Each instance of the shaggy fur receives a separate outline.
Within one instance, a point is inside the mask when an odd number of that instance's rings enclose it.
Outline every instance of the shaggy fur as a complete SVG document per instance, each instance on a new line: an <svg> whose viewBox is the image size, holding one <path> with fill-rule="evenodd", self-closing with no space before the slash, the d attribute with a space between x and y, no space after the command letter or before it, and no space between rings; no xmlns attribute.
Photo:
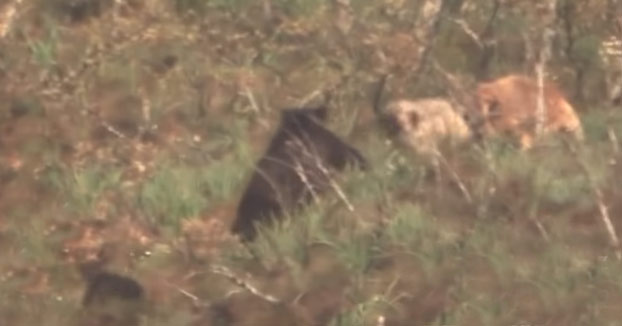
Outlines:
<svg viewBox="0 0 622 326"><path fill-rule="evenodd" d="M477 113L480 121L478 129L483 135L508 134L518 139L522 149L531 147L535 136L538 89L536 81L528 77L519 75L509 75L493 81L479 84L476 91L477 105ZM573 134L577 140L583 139L583 132L580 120L574 109L565 98L557 86L547 81L544 88L544 96L546 107L546 113L543 133L547 133L564 131Z"/></svg>
<svg viewBox="0 0 622 326"><path fill-rule="evenodd" d="M470 138L471 134L469 127L461 115L457 112L449 101L439 98L428 98L430 99L411 100L400 100L389 103L386 107L383 113L388 116L399 140L419 153L430 154L437 151L439 143L448 140L453 143L457 143Z"/></svg>
<svg viewBox="0 0 622 326"><path fill-rule="evenodd" d="M282 111L280 125L264 155L259 161L238 206L237 217L232 226L232 232L239 235L243 241L252 241L256 236L255 223L267 222L289 212L310 200L313 196L321 193L327 188L329 180L323 168L333 171L344 170L349 163L363 168L367 166L365 158L354 148L347 144L320 124L326 119L327 110L324 106L319 108L287 109Z"/></svg>

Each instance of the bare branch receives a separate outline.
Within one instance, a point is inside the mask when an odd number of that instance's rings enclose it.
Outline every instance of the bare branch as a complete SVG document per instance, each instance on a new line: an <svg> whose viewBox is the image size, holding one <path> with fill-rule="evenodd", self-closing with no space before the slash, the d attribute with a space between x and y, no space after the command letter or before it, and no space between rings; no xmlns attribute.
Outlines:
<svg viewBox="0 0 622 326"><path fill-rule="evenodd" d="M443 78L449 92L450 99L455 103L452 104L461 104L459 105L455 105L455 109L467 107L467 108L472 109L471 106L476 105L473 102L474 99L470 91L463 86L465 83L455 76L444 69L441 65L436 59L432 59L432 66L437 73ZM463 114L466 112L458 112Z"/></svg>
<svg viewBox="0 0 622 326"><path fill-rule="evenodd" d="M261 111L254 96L252 92L249 88L245 86L243 95L245 95L249 101L251 105L251 107L255 113L259 113Z"/></svg>
<svg viewBox="0 0 622 326"><path fill-rule="evenodd" d="M210 304L207 304L197 296L182 288L170 282L165 280L164 284L174 289L181 294L186 297L192 300L195 305L198 306L207 306Z"/></svg>
<svg viewBox="0 0 622 326"><path fill-rule="evenodd" d="M460 27L465 34L471 38L476 45L480 48L484 48L484 44L480 37L468 24L464 19L451 19L449 20L453 22Z"/></svg>
<svg viewBox="0 0 622 326"><path fill-rule="evenodd" d="M139 87L138 92L137 90L139 97L140 95L141 103L141 108L143 119L144 124L146 125L150 125L151 123L152 117L151 102L146 91L143 87Z"/></svg>
<svg viewBox="0 0 622 326"><path fill-rule="evenodd" d="M269 294L264 293L249 283L248 281L244 280L236 275L227 267L220 265L216 265L211 267L210 271L215 274L223 276L233 283L242 288L248 291L254 295L268 302L273 303L279 303L282 301L277 298Z"/></svg>
<svg viewBox="0 0 622 326"><path fill-rule="evenodd" d="M310 192L313 199L316 204L319 203L319 198L314 186L309 181L302 165L298 160L296 163L295 169L294 169L297 174Z"/></svg>
<svg viewBox="0 0 622 326"><path fill-rule="evenodd" d="M328 179L332 188L334 190L350 212L354 212L354 207L345 194L345 193L335 180L334 178L329 175L329 172L327 168L323 165L319 159L317 159L316 162L317 166Z"/></svg>
<svg viewBox="0 0 622 326"><path fill-rule="evenodd" d="M299 100L298 105L299 107L303 107L316 97L323 94L321 89L316 89L306 96Z"/></svg>
<svg viewBox="0 0 622 326"><path fill-rule="evenodd" d="M608 206L606 205L602 191L598 186L586 162L580 155L575 147L570 142L566 141L565 143L572 154L575 160L588 180L589 185L599 210L600 218L603 223L609 238L610 244L614 249L616 257L618 260L622 259L622 251L620 247L620 242L613 224L610 218Z"/></svg>
<svg viewBox="0 0 622 326"><path fill-rule="evenodd" d="M472 197L466 186L458 174L451 166L447 160L441 152L437 150L437 156L440 162L444 165L446 170L447 170L458 186L466 200L470 204L474 203Z"/></svg>
<svg viewBox="0 0 622 326"><path fill-rule="evenodd" d="M542 237L546 242L550 242L550 237L548 234L548 233L541 222L537 217L538 216L530 216L530 218L532 221L536 226L539 232Z"/></svg>
<svg viewBox="0 0 622 326"><path fill-rule="evenodd" d="M345 193L335 180L326 166L322 163L321 158L317 153L303 143L302 140L297 139L297 146L299 146L303 152L303 155L310 159L314 161L316 166L328 181L331 187L346 206L349 211L354 212L354 207L348 199ZM299 174L304 182L314 194L313 189L308 183L306 176L302 170ZM300 168L302 169L302 165Z"/></svg>
<svg viewBox="0 0 622 326"><path fill-rule="evenodd" d="M612 127L608 127L608 137L611 143L613 153L616 155L618 155L620 151L619 146L619 141L617 136L615 132Z"/></svg>
<svg viewBox="0 0 622 326"><path fill-rule="evenodd" d="M553 25L555 20L555 16L557 4L557 0L550 0L546 5L546 16L550 18L545 22L541 36L541 40L539 56L535 69L538 90L536 116L536 128L535 132L536 136L542 135L546 124L547 111L545 99L544 88L546 69L546 65L551 56L552 48L552 39L554 35Z"/></svg>
<svg viewBox="0 0 622 326"><path fill-rule="evenodd" d="M448 10L447 0L427 0L422 7L420 19L415 30L416 37L423 45L419 50L419 61L414 74L414 84L418 85L422 73L425 69L428 63L428 59L440 30L440 26L442 21L442 17Z"/></svg>

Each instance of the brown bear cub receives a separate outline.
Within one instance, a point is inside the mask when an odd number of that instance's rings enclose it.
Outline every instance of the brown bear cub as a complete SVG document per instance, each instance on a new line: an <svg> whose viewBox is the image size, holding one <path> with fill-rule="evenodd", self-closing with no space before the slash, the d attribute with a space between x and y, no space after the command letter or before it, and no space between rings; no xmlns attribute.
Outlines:
<svg viewBox="0 0 622 326"><path fill-rule="evenodd" d="M277 218L308 202L315 196L326 190L329 184L328 171L343 171L349 164L363 169L367 167L367 161L358 150L347 144L336 135L321 124L327 119L327 107L283 109L280 124L265 153L256 165L255 170L239 203L237 211L237 217L230 229L244 241L251 241L257 236L256 223L270 222L271 218Z"/></svg>

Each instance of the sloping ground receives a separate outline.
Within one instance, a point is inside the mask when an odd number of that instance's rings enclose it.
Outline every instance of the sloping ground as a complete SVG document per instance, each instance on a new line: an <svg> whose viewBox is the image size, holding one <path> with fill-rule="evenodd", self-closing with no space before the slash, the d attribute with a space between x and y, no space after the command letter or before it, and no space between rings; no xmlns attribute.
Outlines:
<svg viewBox="0 0 622 326"><path fill-rule="evenodd" d="M371 106L373 85L379 72L390 66L395 73L393 94L411 94L409 68L416 64L415 43L406 23L417 9L395 3L364 3L353 6L353 28L344 35L343 17L325 2L299 1L273 8L272 17L264 16L263 7L238 1L203 7L199 1L130 1L116 9L104 0L99 7L65 5L60 1L36 1L23 7L11 33L0 42L0 281L0 325L97 325L106 322L79 307L84 284L75 265L94 258L103 245L114 248L109 269L136 277L146 288L149 305L141 317L144 325L382 325L616 325L620 317L622 274L601 218L604 203L616 229L621 227L620 153L606 131L622 132L621 119L596 111L584 115L588 140L577 154L553 139L549 147L519 154L498 141L483 149L472 146L446 151L446 161L437 171L420 160L388 146L374 127ZM278 109L307 102L318 103L325 88L334 88L330 128L355 143L369 158L374 168L367 174L352 172L338 180L354 210L350 212L335 193L276 229L267 231L251 248L254 256L226 232L246 179L276 123ZM430 96L443 91L437 78L426 78L422 86Z"/></svg>

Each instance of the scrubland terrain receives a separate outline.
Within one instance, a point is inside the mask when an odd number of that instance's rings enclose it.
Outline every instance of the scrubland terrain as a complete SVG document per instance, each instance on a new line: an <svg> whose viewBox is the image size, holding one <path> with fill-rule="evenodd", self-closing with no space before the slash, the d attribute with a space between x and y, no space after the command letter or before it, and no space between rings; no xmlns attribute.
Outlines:
<svg viewBox="0 0 622 326"><path fill-rule="evenodd" d="M618 136L622 134L622 114L604 99L602 81L608 68L599 60L598 43L607 36L602 1L584 1L570 14L562 11L548 74L562 86L583 120L587 140L581 146L571 146L556 138L547 139L531 151L520 152L501 139L491 139L483 146L467 145L445 150L439 168L389 142L376 124L372 109L374 86L382 73L393 73L387 97L448 96L446 81L428 64L416 75L421 59L413 23L421 17L425 1L332 1L158 0L97 1L27 0L21 3L7 35L0 40L0 325L104 325L80 307L84 284L75 265L93 258L103 245L114 249L108 269L134 278L144 285L148 300L140 319L141 325L406 325L535 325L622 325L622 267L612 235L622 228L622 156ZM278 109L320 102L323 89L333 89L329 128L361 150L371 163L370 171L351 171L335 179L344 196L332 191L302 212L267 230L247 250L228 233L237 202L254 165L278 122ZM532 70L523 37L538 18L528 1L501 2L493 27L497 48L487 60L467 31L483 35L496 1L448 1L447 19L441 21L429 56L462 81L465 90L473 89L475 80Z"/></svg>

